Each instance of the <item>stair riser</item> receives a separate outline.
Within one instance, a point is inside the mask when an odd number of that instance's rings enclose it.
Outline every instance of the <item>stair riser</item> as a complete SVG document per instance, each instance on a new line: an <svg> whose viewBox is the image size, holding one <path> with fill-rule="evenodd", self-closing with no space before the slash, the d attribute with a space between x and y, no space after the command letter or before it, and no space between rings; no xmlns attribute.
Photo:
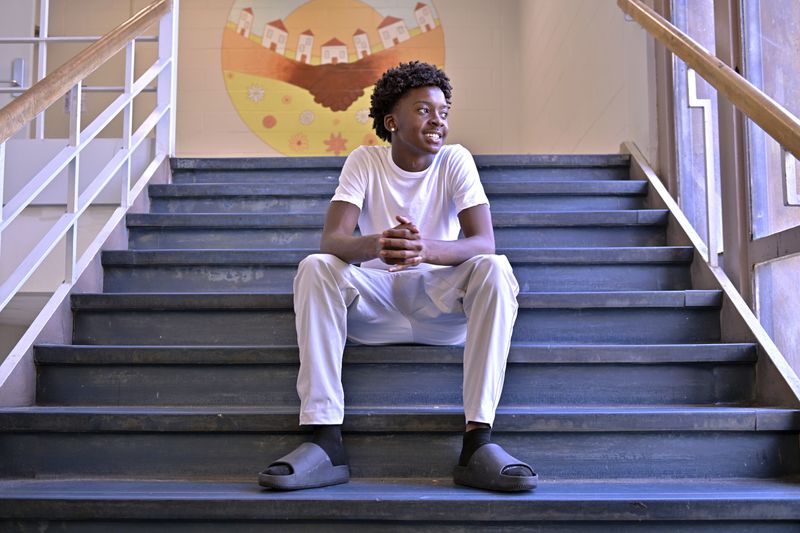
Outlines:
<svg viewBox="0 0 800 533"><path fill-rule="evenodd" d="M124 292L290 292L296 270L295 266L251 266L229 265L217 266L200 265L196 266L142 266L130 267L108 266L104 267L104 292ZM685 263L644 265L636 264L606 265L602 264L568 265L515 265L514 272L522 291L535 292L671 290L682 290L691 288L689 271Z"/></svg>
<svg viewBox="0 0 800 533"><path fill-rule="evenodd" d="M289 198L166 198L161 197L152 199L151 212L158 213L325 213L330 203L330 197L318 199ZM541 211L571 211L643 209L644 201L642 197L628 196L597 196L551 195L545 196L529 195L493 197L489 195L492 212Z"/></svg>
<svg viewBox="0 0 800 533"><path fill-rule="evenodd" d="M140 250L169 249L216 249L319 248L321 228L261 229L153 228L131 227L129 233L130 248ZM664 246L666 238L663 226L618 226L594 227L553 227L495 228L496 246L500 248L539 247Z"/></svg>
<svg viewBox="0 0 800 533"><path fill-rule="evenodd" d="M78 310L75 314L73 343L78 344L141 345L221 345L296 344L294 314L287 310L197 310L166 311L153 310L110 311ZM718 310L711 308L612 308L608 309L520 309L512 339L522 342L547 343L658 344L662 343L715 342L719 340L719 325Z"/></svg>
<svg viewBox="0 0 800 533"><path fill-rule="evenodd" d="M304 170L284 170L280 171L270 170L180 170L173 172L172 182L178 184L203 183L325 183L338 183L340 169L329 169L319 170L308 169ZM482 182L543 181L574 181L619 180L629 179L629 169L624 167L597 168L478 168Z"/></svg>
<svg viewBox="0 0 800 533"><path fill-rule="evenodd" d="M534 465L541 479L683 478L770 477L797 473L797 434L762 432L672 432L525 432L503 433L501 429L493 435L511 454ZM296 433L269 433L266 426L263 433L189 432L163 433L139 432L109 433L8 433L2 436L3 461L0 477L58 477L65 476L137 479L162 479L255 480L257 472L307 439L307 435ZM345 430L344 438L351 464L351 474L356 477L414 477L450 479L461 445L461 434L454 432L385 432L348 434Z"/></svg>
<svg viewBox="0 0 800 533"><path fill-rule="evenodd" d="M298 407L299 403L295 389L298 370L297 365L200 365L78 366L39 365L37 405L92 406L102 405L111 406L141 405L160 406L211 406ZM754 369L753 365L621 365L509 364L500 407L511 407L559 405L704 405L744 403L753 399ZM437 405L461 407L462 364L345 364L343 375L346 405L352 407Z"/></svg>

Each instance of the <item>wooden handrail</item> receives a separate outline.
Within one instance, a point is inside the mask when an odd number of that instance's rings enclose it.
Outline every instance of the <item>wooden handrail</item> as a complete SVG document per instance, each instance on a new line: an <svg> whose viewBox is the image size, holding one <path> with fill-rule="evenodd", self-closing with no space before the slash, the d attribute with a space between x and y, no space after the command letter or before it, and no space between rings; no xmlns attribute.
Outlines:
<svg viewBox="0 0 800 533"><path fill-rule="evenodd" d="M651 35L698 73L740 110L777 141L796 158L800 159L800 120L719 59L714 56L640 0L618 0L618 6L641 25Z"/></svg>
<svg viewBox="0 0 800 533"><path fill-rule="evenodd" d="M74 86L121 50L130 41L140 35L171 9L172 0L156 0L78 54L66 63L34 85L20 96L0 110L0 143L4 142L30 121L69 91Z"/></svg>

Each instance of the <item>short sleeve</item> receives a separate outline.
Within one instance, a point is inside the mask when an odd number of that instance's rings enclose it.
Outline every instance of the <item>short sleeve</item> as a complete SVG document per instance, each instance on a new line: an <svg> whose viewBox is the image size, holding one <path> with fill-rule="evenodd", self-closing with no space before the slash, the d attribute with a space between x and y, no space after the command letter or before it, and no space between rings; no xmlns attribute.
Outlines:
<svg viewBox="0 0 800 533"><path fill-rule="evenodd" d="M331 201L344 201L355 205L360 209L362 209L366 193L368 173L367 164L367 157L363 150L363 147L359 147L350 154L345 161L339 178L339 182Z"/></svg>
<svg viewBox="0 0 800 533"><path fill-rule="evenodd" d="M454 145L454 148L448 159L447 166L448 176L452 189L452 196L455 207L456 214L468 208L483 204L490 204L482 186L477 168L471 153L461 145Z"/></svg>

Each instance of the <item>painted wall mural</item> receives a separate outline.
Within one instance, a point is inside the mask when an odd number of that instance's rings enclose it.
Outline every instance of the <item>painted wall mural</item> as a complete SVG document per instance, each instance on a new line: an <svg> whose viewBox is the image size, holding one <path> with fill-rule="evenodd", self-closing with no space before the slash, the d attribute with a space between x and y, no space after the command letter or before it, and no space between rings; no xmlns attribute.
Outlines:
<svg viewBox="0 0 800 533"><path fill-rule="evenodd" d="M444 67L444 34L433 1L381 0L235 0L225 26L221 50L223 75L229 96L240 117L259 138L280 153L299 156L320 155L345 155L358 146L381 144L371 127L372 121L368 116L371 87L385 70L402 62L420 60Z"/></svg>

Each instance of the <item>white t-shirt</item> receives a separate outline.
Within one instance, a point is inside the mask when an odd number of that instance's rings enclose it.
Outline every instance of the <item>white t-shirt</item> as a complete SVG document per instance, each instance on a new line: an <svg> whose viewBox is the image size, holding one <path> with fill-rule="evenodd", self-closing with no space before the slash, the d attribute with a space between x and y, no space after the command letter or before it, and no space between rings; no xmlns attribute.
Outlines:
<svg viewBox="0 0 800 533"><path fill-rule="evenodd" d="M418 172L404 171L395 164L391 157L391 147L385 146L370 147L364 146L355 149L346 159L339 180L339 184L331 201L344 201L354 204L361 210L358 225L362 235L381 233L397 225L396 215L408 217L418 226L423 237L438 240L457 240L461 228L457 216L460 211L477 205L489 203L481 184L476 166L470 152L461 145L444 145L435 156L431 165L425 170ZM362 263L361 267L387 269L388 265L378 259ZM434 265L423 264L422 268L430 268Z"/></svg>

